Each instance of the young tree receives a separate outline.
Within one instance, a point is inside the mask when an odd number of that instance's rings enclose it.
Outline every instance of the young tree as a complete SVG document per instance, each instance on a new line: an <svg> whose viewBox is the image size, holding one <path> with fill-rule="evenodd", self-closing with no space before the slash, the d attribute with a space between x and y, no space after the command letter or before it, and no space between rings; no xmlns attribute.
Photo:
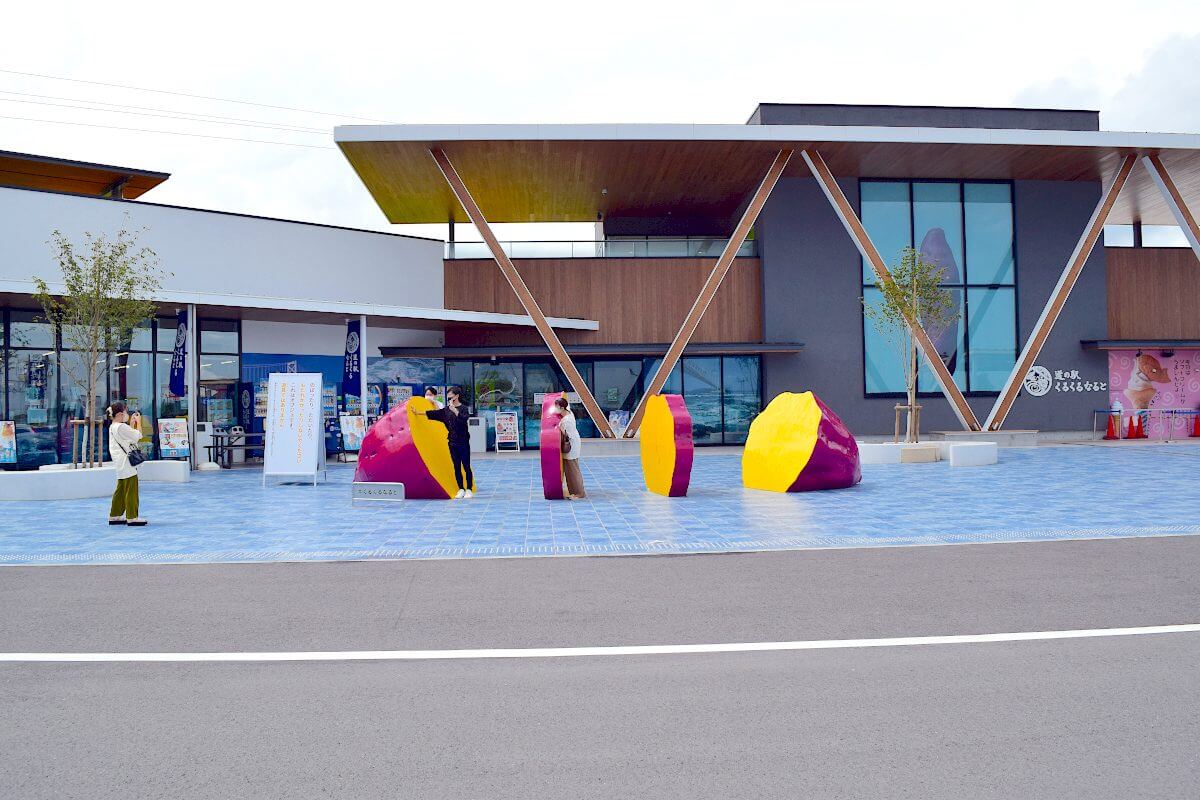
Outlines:
<svg viewBox="0 0 1200 800"><path fill-rule="evenodd" d="M919 438L919 424L916 405L916 396L919 367L918 348L909 322L917 322L935 340L959 318L953 293L940 286L945 271L936 264L924 259L919 251L909 247L901 251L898 263L891 268L892 281L875 280L883 302L874 305L863 298L864 314L873 324L880 335L894 347L903 367L907 398L906 442L916 442Z"/></svg>
<svg viewBox="0 0 1200 800"><path fill-rule="evenodd" d="M49 244L58 262L61 274L61 288L35 276L36 297L64 346L73 351L73 358L59 358L59 365L83 397L83 414L89 431L98 430L97 389L106 366L106 355L128 346L134 326L155 313L153 298L159 292L163 275L156 255L150 248L138 245L138 233L123 228L114 236L85 234L82 246L78 246L57 229L52 232ZM89 435L84 461L88 464L103 462L101 435Z"/></svg>

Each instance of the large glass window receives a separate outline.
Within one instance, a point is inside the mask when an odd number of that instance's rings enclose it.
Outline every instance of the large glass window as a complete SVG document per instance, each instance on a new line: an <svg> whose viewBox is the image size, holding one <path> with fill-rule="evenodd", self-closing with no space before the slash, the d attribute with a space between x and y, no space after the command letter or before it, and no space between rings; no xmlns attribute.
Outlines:
<svg viewBox="0 0 1200 800"><path fill-rule="evenodd" d="M623 412L631 414L640 397L641 388L640 380L643 364L642 360L621 360L619 361L595 361L593 369L593 391L595 398L606 418L613 419L613 412Z"/></svg>
<svg viewBox="0 0 1200 800"><path fill-rule="evenodd" d="M760 411L761 405L761 388L760 359L755 356L724 356L722 367L724 441L727 444L745 443L750 424Z"/></svg>
<svg viewBox="0 0 1200 800"><path fill-rule="evenodd" d="M692 419L693 441L698 444L722 442L722 400L721 361L720 357L684 357L682 361L684 398Z"/></svg>
<svg viewBox="0 0 1200 800"><path fill-rule="evenodd" d="M1016 324L1014 239L1011 183L927 181L862 181L860 187L862 221L886 263L896 264L904 247L915 247L925 259L943 268L942 285L951 292L959 319L940 330L926 330L959 388L969 392L997 392L1015 362ZM864 317L864 385L867 394L898 394L904 391L904 372L899 351L874 329L874 325ZM863 260L863 296L868 305L881 302L873 271ZM921 364L917 389L924 394L938 391L938 385L928 364Z"/></svg>

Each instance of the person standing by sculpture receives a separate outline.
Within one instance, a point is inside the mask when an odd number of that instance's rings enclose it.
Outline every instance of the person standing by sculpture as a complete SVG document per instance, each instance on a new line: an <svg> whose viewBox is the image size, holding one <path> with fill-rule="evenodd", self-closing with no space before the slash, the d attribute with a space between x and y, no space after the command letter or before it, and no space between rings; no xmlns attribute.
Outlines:
<svg viewBox="0 0 1200 800"><path fill-rule="evenodd" d="M581 438L578 431L575 417L565 396L559 396L554 403L554 412L561 416L559 427L563 439L562 446L563 470L567 488L566 493L567 499L585 499L586 495L581 468L579 462L581 454Z"/></svg>
<svg viewBox="0 0 1200 800"><path fill-rule="evenodd" d="M473 497L472 489L474 485L471 461L468 421L469 414L467 408L462 402L462 389L456 386L447 391L447 406L425 412L428 419L442 422L448 430L448 445L458 488L455 499L469 499Z"/></svg>

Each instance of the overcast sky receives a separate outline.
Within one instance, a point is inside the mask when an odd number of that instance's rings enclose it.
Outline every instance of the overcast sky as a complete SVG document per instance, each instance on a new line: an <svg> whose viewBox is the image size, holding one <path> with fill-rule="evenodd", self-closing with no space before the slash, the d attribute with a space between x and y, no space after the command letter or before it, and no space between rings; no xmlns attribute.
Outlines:
<svg viewBox="0 0 1200 800"><path fill-rule="evenodd" d="M744 122L759 101L1070 107L1098 109L1105 129L1200 132L1200 14L1193 2L822 2L767 2L443 3L100 3L71 1L6 5L0 72L0 149L168 171L172 179L145 197L149 201L442 237L445 226L389 226L332 141L333 125L354 122L451 123ZM21 75L13 71L303 109L293 111ZM162 118L182 111L313 130L308 132ZM46 120L269 141L269 144L51 123ZM590 226L538 226L537 236L591 235ZM63 106L118 104L106 112ZM501 238L530 233L498 226Z"/></svg>

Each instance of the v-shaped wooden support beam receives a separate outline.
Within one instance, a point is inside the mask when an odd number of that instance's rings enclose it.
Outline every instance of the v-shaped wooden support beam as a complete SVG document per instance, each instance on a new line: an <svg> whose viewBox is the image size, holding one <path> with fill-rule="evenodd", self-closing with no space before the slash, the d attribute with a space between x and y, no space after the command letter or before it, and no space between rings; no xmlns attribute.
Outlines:
<svg viewBox="0 0 1200 800"><path fill-rule="evenodd" d="M821 155L815 150L803 150L802 156L863 258L869 263L879 280L887 284L893 280L889 270L858 216L840 188ZM966 430L977 431L981 428L977 419L919 320L909 318L908 324L917 345L958 419Z"/></svg>
<svg viewBox="0 0 1200 800"><path fill-rule="evenodd" d="M1136 155L1130 154L1125 157L1111 183L1104 192L1083 232L1043 310L1020 354L985 423L986 431L998 431L1011 409L1026 375L1035 362L1087 260L1102 233L1104 225L1135 163Z"/></svg>
<svg viewBox="0 0 1200 800"><path fill-rule="evenodd" d="M742 217L728 241L660 365L644 392L632 415L624 434L625 438L632 438L639 429L649 398L659 393L696 330L716 293L734 262L735 258L793 153L792 149L782 149L778 153L748 205Z"/></svg>
<svg viewBox="0 0 1200 800"><path fill-rule="evenodd" d="M509 257L503 250L490 227L452 163L441 149L433 147L429 151L459 202L484 239L494 259L541 336L572 388L578 395L597 429L604 438L615 438L612 429L590 390Z"/></svg>
<svg viewBox="0 0 1200 800"><path fill-rule="evenodd" d="M1159 189L1195 255L1200 259L1200 225L1186 204L1180 192L1157 154L1141 157L1142 163Z"/></svg>

